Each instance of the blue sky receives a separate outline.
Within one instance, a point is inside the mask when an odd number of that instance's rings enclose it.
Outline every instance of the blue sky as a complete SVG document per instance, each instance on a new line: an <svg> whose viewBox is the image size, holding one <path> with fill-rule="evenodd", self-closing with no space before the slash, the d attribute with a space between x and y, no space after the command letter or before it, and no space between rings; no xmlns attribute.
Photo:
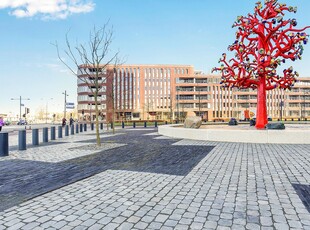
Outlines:
<svg viewBox="0 0 310 230"><path fill-rule="evenodd" d="M238 15L245 15L253 12L256 0L219 0L215 1L205 0L66 0L44 0L52 3L47 7L42 5L40 0L35 1L25 0L1 0L0 5L1 50L0 55L1 90L0 103L0 113L19 113L19 102L10 100L12 98L31 98L24 103L33 113L41 107L45 107L48 100L49 110L55 112L61 112L63 108L64 95L61 93L66 90L69 95L68 101L76 103L76 78L59 62L55 48L51 43L57 41L60 47L65 47L65 34L70 30L69 36L73 42L87 42L89 33L93 26L100 27L108 20L114 28L114 39L112 47L115 51L119 50L122 57L125 57L126 64L187 64L194 65L196 70L201 70L207 73L215 66L222 53L227 51L227 47L235 40L235 30L231 26ZM297 14L288 14L287 17L297 19L299 28L310 23L310 0L283 0L286 4L299 7ZM310 76L310 48L308 44L305 48L303 60L294 63L294 68L303 76ZM22 5L16 8L12 7L14 2L25 3L33 2L33 5L28 5L28 11L24 11L27 5ZM61 7L55 7L56 2L62 3Z"/></svg>

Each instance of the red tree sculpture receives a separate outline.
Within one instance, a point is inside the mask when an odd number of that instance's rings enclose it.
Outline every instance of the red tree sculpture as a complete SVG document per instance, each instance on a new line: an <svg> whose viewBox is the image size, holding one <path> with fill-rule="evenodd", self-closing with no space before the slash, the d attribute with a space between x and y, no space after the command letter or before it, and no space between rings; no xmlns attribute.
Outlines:
<svg viewBox="0 0 310 230"><path fill-rule="evenodd" d="M225 52L219 62L222 63L220 68L214 68L213 71L221 71L223 87L232 87L257 89L257 98L256 129L263 129L267 123L266 90L271 90L276 88L289 89L295 84L298 73L291 67L284 69L283 76L278 75L276 69L282 63L287 59L294 61L301 58L303 51L303 45L307 44L308 40L308 35L304 32L309 26L302 29L294 29L297 24L296 19L289 19L285 20L283 17L285 11L296 13L297 7L289 7L284 4L277 3L277 0L266 0L264 5L260 2L256 3L254 15L250 14L246 16L238 16L236 21L232 27L238 27L236 34L236 39L234 43L228 47L228 51L235 51L235 57L227 61Z"/></svg>

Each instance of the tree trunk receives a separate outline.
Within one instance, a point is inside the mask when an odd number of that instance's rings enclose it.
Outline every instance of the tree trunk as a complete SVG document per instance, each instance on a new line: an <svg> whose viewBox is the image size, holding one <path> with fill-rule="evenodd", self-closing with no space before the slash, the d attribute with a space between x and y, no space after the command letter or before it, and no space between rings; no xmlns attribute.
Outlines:
<svg viewBox="0 0 310 230"><path fill-rule="evenodd" d="M97 146L101 146L101 143L99 131L99 115L98 102L97 104L98 100L98 94L96 91L95 96L95 108L96 120L95 124L96 122L96 140Z"/></svg>
<svg viewBox="0 0 310 230"><path fill-rule="evenodd" d="M264 129L266 124L268 123L267 119L267 115L266 96L266 83L265 76L260 76L259 79L259 84L257 90L257 102L256 121L256 128L259 129Z"/></svg>
<svg viewBox="0 0 310 230"><path fill-rule="evenodd" d="M267 120L267 116L266 95L266 78L264 74L265 73L260 73L258 77L259 83L258 82L257 93L257 101L256 122L256 128L259 129L264 129L266 124L268 123ZM261 60L261 58L265 59L264 54L268 53L269 49L268 45L265 41L265 36L259 36L258 43L258 48L259 50L263 50L262 54L258 51L257 70L265 72L265 62ZM265 28L264 24L261 23L258 28L259 32L264 35L265 33Z"/></svg>

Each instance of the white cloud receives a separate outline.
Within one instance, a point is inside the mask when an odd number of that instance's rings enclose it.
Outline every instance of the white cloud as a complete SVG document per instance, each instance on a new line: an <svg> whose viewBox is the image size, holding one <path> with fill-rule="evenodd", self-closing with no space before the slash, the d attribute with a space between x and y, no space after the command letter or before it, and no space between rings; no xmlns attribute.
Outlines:
<svg viewBox="0 0 310 230"><path fill-rule="evenodd" d="M20 18L37 16L43 19L64 19L73 14L82 13L86 13L90 12L94 10L95 5L92 0L0 0L0 9L6 9L6 8L10 9L10 14Z"/></svg>

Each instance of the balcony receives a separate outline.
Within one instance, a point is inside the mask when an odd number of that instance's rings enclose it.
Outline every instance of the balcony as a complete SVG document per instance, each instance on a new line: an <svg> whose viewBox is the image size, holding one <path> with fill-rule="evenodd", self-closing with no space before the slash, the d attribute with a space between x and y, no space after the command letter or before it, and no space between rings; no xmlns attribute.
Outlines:
<svg viewBox="0 0 310 230"><path fill-rule="evenodd" d="M208 80L206 79L201 80L203 79L196 79L196 83L199 84L203 84L204 82L204 84L208 83Z"/></svg>
<svg viewBox="0 0 310 230"><path fill-rule="evenodd" d="M188 88L182 87L178 87L180 88L176 91L180 92L178 93L183 92L193 92L194 90L194 88L192 87L186 87Z"/></svg>
<svg viewBox="0 0 310 230"><path fill-rule="evenodd" d="M180 79L175 83L178 84L185 84L183 83L188 84L194 83L194 80L193 79L191 80Z"/></svg>

